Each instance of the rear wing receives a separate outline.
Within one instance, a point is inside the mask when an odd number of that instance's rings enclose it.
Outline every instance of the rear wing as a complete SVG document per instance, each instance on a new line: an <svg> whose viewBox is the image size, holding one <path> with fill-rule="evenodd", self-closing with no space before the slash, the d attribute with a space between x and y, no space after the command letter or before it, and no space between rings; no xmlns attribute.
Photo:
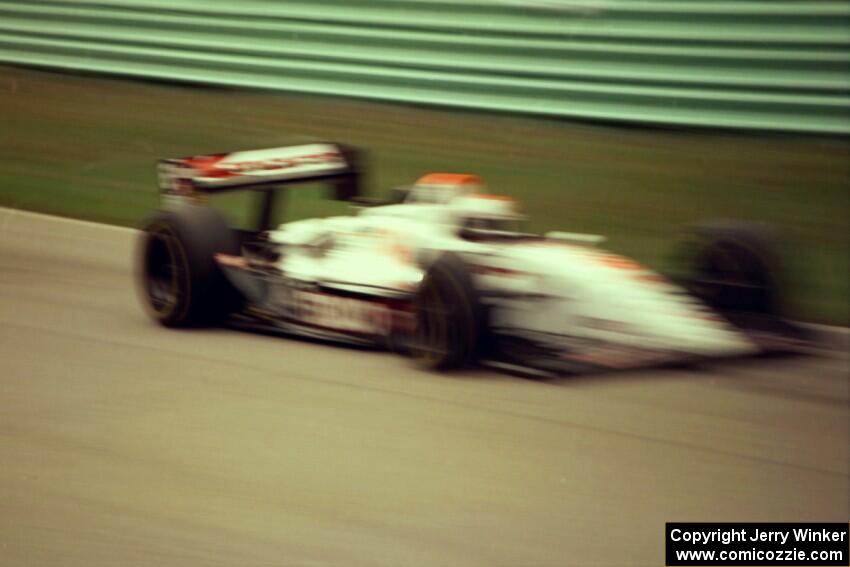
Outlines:
<svg viewBox="0 0 850 567"><path fill-rule="evenodd" d="M201 202L204 195L237 190L263 191L258 230L268 229L274 202L275 190L289 185L325 181L330 183L333 200L350 200L360 195L360 152L354 147L331 143L313 143L303 145L202 155L162 160L158 161L158 179L164 205L169 206Z"/></svg>

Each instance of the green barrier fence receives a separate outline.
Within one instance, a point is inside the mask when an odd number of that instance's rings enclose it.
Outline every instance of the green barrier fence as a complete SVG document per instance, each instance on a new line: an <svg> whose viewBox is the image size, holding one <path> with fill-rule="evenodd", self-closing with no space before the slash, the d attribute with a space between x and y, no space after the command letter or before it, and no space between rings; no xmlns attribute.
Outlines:
<svg viewBox="0 0 850 567"><path fill-rule="evenodd" d="M0 62L210 84L252 87L527 114L649 123L841 134L850 134L850 1L735 0L348 0L287 1L283 0L86 0L18 1L0 0Z"/></svg>

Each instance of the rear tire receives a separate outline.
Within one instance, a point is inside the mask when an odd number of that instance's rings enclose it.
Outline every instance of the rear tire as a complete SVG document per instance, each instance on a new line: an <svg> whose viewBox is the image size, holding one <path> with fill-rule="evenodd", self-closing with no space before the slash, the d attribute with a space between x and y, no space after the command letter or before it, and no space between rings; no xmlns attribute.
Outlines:
<svg viewBox="0 0 850 567"><path fill-rule="evenodd" d="M198 206L187 206L175 211L158 211L146 222L140 244L137 277L143 304L152 318L167 327L184 327L216 324L238 306L238 294L228 282L215 260L215 255L219 253L238 255L240 251L239 241L234 231L229 228L222 214L214 209Z"/></svg>
<svg viewBox="0 0 850 567"><path fill-rule="evenodd" d="M421 285L415 300L416 327L410 349L410 353L417 364L425 368L439 370L457 369L474 363L480 355L486 331L486 324L483 310L466 265L457 255L449 253L444 255L430 267Z"/></svg>

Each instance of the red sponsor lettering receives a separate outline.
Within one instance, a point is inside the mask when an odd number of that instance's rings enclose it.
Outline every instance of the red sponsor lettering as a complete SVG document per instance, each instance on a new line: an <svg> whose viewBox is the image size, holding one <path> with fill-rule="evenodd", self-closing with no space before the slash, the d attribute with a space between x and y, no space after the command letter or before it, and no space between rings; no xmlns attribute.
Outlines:
<svg viewBox="0 0 850 567"><path fill-rule="evenodd" d="M300 165L317 164L341 160L341 155L337 152L321 152L323 153L312 154L287 158L273 158L264 160L260 160L239 162L224 162L218 164L218 168L225 171L233 173L245 173L253 171L258 171L279 170L292 168Z"/></svg>

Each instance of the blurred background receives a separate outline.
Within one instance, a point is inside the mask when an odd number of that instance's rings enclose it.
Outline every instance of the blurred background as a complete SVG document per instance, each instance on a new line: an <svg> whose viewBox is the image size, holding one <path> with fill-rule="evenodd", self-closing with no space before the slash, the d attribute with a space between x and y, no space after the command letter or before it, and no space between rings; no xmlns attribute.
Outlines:
<svg viewBox="0 0 850 567"><path fill-rule="evenodd" d="M786 232L795 282L792 309L799 318L828 323L850 324L850 8L846 1L777 1L658 0L654 1L548 0L369 0L347 1L71 0L28 2L0 0L0 204L135 227L157 204L154 163L157 158L264 147L321 139L357 144L369 152L370 189L376 195L430 171L474 172L484 177L492 192L513 194L521 200L535 230L559 229L605 233L612 248L663 269L670 260L670 242L682 228L705 218L732 217L773 222ZM319 201L319 193L300 192L288 218L340 212L344 205ZM224 204L238 219L243 207L237 196Z"/></svg>

